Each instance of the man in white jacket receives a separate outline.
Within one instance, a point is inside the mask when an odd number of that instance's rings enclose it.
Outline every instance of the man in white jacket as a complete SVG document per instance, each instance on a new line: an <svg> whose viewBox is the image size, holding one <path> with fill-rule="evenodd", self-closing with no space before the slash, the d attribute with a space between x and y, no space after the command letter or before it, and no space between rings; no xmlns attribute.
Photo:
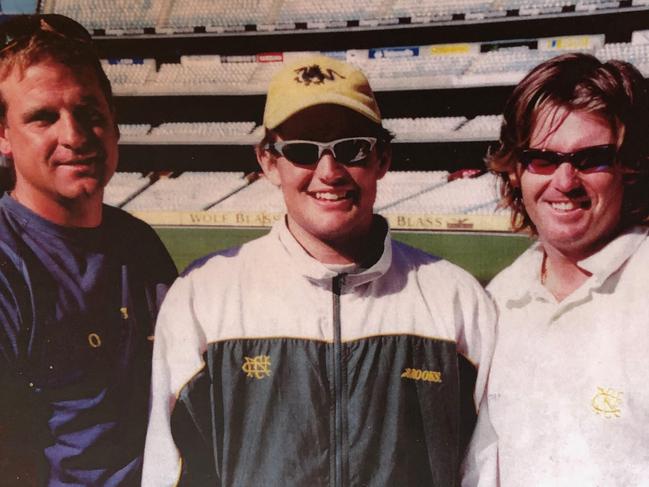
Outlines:
<svg viewBox="0 0 649 487"><path fill-rule="evenodd" d="M473 427L472 418L483 391L493 343L494 311L482 288L467 273L449 263L392 240L385 220L372 212L378 181L390 167L390 135L381 125L381 115L366 77L355 67L331 58L316 55L286 67L271 81L264 116L265 135L256 152L266 178L282 190L288 213L267 235L238 248L209 256L190 267L169 292L156 327L152 414L147 438L144 485L154 487L173 485L377 485L456 485L464 442Z"/></svg>

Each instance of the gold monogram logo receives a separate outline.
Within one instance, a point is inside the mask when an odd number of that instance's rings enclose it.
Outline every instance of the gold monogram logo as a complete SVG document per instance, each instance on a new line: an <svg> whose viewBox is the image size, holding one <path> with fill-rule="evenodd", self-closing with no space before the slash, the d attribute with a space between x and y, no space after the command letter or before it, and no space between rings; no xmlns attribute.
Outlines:
<svg viewBox="0 0 649 487"><path fill-rule="evenodd" d="M591 402L593 408L596 413L605 417L605 418L620 417L621 413L622 396L623 392L617 392L611 389L608 389L597 387L598 392L593 398Z"/></svg>
<svg viewBox="0 0 649 487"><path fill-rule="evenodd" d="M253 357L244 357L245 362L242 367L242 369L248 377L259 379L270 376L271 371L270 370L271 363L270 356L266 355L260 355Z"/></svg>
<svg viewBox="0 0 649 487"><path fill-rule="evenodd" d="M420 369L406 368L402 374L401 373L401 378L405 378L414 380L419 381L425 381L429 382L442 383L442 374L440 371L422 370Z"/></svg>

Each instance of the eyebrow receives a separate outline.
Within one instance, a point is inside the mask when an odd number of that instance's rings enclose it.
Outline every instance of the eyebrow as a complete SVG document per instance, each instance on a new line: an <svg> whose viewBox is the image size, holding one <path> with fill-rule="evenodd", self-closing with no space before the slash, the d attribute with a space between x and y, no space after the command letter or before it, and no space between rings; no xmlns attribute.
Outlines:
<svg viewBox="0 0 649 487"><path fill-rule="evenodd" d="M22 122L26 122L32 120L40 114L52 112L57 112L58 110L48 105L38 106L29 109L21 115ZM89 106L93 107L97 107L101 105L101 100L95 96L91 95L86 95L81 98L80 102L75 105L75 107L85 107Z"/></svg>

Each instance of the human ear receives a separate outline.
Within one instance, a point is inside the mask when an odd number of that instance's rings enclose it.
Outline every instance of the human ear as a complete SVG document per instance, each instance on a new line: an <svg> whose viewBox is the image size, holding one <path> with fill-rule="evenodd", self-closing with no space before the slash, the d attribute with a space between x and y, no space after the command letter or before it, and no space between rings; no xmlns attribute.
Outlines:
<svg viewBox="0 0 649 487"><path fill-rule="evenodd" d="M258 145L255 149L257 160L266 178L275 186L280 187L281 180L279 174L276 157L267 149L263 148Z"/></svg>
<svg viewBox="0 0 649 487"><path fill-rule="evenodd" d="M391 147L388 145L379 152L378 157L379 166L378 169L377 179L380 179L384 177L391 165L392 159L392 154Z"/></svg>
<svg viewBox="0 0 649 487"><path fill-rule="evenodd" d="M7 133L9 129L6 125L6 122L2 121L0 124L0 153L6 157L11 158L12 156L12 150L10 141L7 137Z"/></svg>

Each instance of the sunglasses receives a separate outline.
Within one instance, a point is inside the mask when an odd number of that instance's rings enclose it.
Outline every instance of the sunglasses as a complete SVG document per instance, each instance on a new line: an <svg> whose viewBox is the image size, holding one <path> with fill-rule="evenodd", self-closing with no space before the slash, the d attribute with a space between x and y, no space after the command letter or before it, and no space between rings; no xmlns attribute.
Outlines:
<svg viewBox="0 0 649 487"><path fill-rule="evenodd" d="M545 175L552 175L562 162L568 162L577 170L583 173L588 173L606 171L615 163L617 152L617 146L612 144L587 147L571 153L565 153L548 150L534 149L526 149L521 151L519 155L519 161L530 173Z"/></svg>
<svg viewBox="0 0 649 487"><path fill-rule="evenodd" d="M57 14L38 14L34 15L20 15L12 17L0 24L0 51L19 42L30 38L40 31L55 33L67 38L83 42L91 42L91 37L87 30L80 24L73 20L65 16Z"/></svg>
<svg viewBox="0 0 649 487"><path fill-rule="evenodd" d="M355 166L363 166L377 142L377 139L373 137L352 137L348 138L339 139L324 143L315 141L300 140L278 141L266 144L264 149L273 151L288 160L294 164L302 166L313 166L321 159L325 151L329 151L336 161L344 165Z"/></svg>

